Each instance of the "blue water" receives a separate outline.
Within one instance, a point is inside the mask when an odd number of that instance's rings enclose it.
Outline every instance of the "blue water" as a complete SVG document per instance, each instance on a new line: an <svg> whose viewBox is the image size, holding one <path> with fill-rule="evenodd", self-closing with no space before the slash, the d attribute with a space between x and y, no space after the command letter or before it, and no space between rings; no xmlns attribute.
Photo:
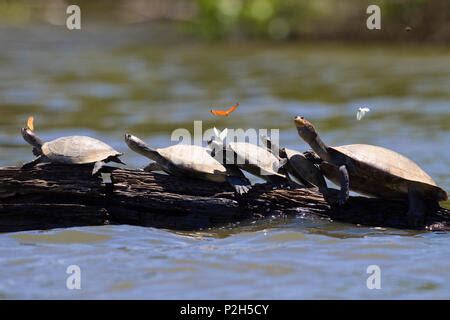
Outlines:
<svg viewBox="0 0 450 320"><path fill-rule="evenodd" d="M447 243L450 239L448 234L423 234L394 230L381 230L324 222L313 223L299 218L280 223L249 226L241 228L186 234L148 228L124 226L87 227L45 232L27 232L0 235L2 279L0 286L0 297L13 298L87 299L91 298L158 299L408 299L450 298L448 282L450 263L446 258L450 253ZM66 270L69 265L78 265L81 271L81 290L69 290L66 286L67 277ZM366 272L369 265L378 265L381 271L381 289L368 289L366 283L370 274Z"/></svg>

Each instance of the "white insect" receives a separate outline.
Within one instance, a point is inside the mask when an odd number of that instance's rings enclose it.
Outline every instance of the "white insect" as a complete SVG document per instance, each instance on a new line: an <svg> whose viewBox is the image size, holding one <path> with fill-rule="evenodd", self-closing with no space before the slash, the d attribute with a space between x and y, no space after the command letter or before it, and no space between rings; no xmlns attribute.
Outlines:
<svg viewBox="0 0 450 320"><path fill-rule="evenodd" d="M228 132L228 130L226 127L221 133L215 126L213 129L215 136L220 140L218 141L223 142L227 136Z"/></svg>
<svg viewBox="0 0 450 320"><path fill-rule="evenodd" d="M364 116L366 113L370 111L370 109L366 107L362 107L364 108L359 108L357 112L357 120L361 120Z"/></svg>

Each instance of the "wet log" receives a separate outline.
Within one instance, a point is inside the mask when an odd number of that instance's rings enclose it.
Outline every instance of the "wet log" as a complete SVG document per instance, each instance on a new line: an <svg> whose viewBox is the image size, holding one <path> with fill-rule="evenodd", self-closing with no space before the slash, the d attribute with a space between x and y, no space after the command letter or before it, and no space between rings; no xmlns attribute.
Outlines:
<svg viewBox="0 0 450 320"><path fill-rule="evenodd" d="M329 206L317 190L291 186L283 188L276 188L267 184L256 184L250 193L242 197L237 197L228 185L130 169L106 168L110 182L99 176L95 177L91 175L92 166L87 165L74 166L47 164L24 170L18 167L0 167L0 232L7 232L79 226L113 224L126 224L183 230L201 229L266 218L281 218L295 215L310 219L326 219L356 224L381 227L408 228L406 216L407 203L362 197L351 197L346 205L342 207ZM418 229L446 231L450 229L450 210L441 208L436 211L428 214L424 225Z"/></svg>

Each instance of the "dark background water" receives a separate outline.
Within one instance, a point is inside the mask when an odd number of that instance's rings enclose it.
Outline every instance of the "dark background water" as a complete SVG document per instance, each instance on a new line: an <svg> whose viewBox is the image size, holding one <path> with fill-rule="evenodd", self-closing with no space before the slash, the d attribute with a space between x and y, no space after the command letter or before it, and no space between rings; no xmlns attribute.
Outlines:
<svg viewBox="0 0 450 320"><path fill-rule="evenodd" d="M77 34L57 26L1 26L0 40L0 165L16 165L32 159L31 149L21 138L19 130L29 115L34 115L36 129L45 140L72 134L84 134L99 138L125 153L124 159L131 168L147 164L145 159L129 151L123 141L123 134L127 131L142 137L156 147L171 145L170 134L176 128L193 129L193 120L202 120L204 128L280 128L282 145L301 150L308 148L298 137L292 122L293 115L304 115L315 123L325 141L331 145L358 143L376 144L396 150L417 162L446 190L450 190L449 174L450 88L450 47L441 45L403 43L283 42L241 42L163 41L158 28L152 29L145 24L115 26L110 24L89 26ZM380 229L320 221L296 218L186 233L129 226L106 226L0 234L0 298L343 298L450 298L449 250L447 234ZM72 264L79 265L82 271L82 290L66 290L66 267ZM374 263L382 269L382 290L368 290L366 268ZM238 101L242 105L227 119L215 118L209 112L210 107L224 107ZM371 110L362 121L356 121L356 109L367 105Z"/></svg>

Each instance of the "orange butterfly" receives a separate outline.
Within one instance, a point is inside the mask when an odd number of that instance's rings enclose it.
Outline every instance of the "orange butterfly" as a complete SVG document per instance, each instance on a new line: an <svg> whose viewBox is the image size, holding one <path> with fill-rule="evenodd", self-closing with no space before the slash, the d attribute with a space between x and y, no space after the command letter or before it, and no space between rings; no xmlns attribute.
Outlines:
<svg viewBox="0 0 450 320"><path fill-rule="evenodd" d="M34 117L32 116L30 116L27 121L27 127L32 131L34 131Z"/></svg>
<svg viewBox="0 0 450 320"><path fill-rule="evenodd" d="M236 104L232 106L227 110L210 110L210 111L213 115L220 116L227 116L237 109L237 108L239 105L239 103L236 103Z"/></svg>

